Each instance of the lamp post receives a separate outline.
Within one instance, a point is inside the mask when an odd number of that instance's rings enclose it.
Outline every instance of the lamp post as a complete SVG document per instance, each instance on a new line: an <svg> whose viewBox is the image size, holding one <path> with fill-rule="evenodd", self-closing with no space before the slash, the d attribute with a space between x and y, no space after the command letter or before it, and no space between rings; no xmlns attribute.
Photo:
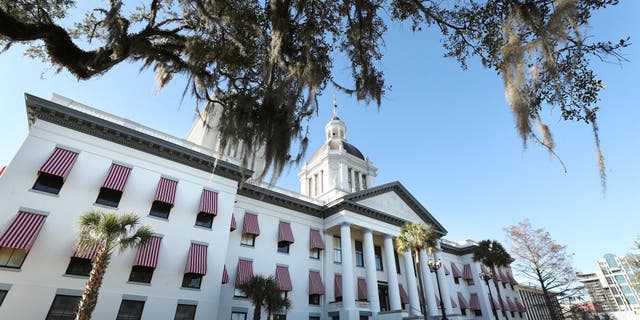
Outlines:
<svg viewBox="0 0 640 320"><path fill-rule="evenodd" d="M489 283L489 282L493 277L493 276L490 272L486 272L482 271L479 275L482 280L484 280L487 286L489 293L489 298L491 299L490 303L492 307L492 312L496 320L499 320L495 304L494 306L494 301Z"/></svg>
<svg viewBox="0 0 640 320"><path fill-rule="evenodd" d="M446 311L444 305L444 300L442 296L441 285L439 281L439 277L437 276L437 272L442 266L442 262L439 258L435 263L432 259L428 262L429 268L435 272L436 272L436 279L438 288L438 292L440 299L440 306L442 314L442 320L448 320L446 313Z"/></svg>

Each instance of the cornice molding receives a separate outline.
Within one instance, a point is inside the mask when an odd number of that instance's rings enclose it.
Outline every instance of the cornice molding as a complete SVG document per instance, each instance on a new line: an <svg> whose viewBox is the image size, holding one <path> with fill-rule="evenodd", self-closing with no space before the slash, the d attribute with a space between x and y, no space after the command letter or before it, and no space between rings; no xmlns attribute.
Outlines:
<svg viewBox="0 0 640 320"><path fill-rule="evenodd" d="M25 94L27 113L30 127L38 119L45 121L83 133L172 161L200 170L238 181L252 174L250 170L242 171L239 166L158 138L73 109L29 94Z"/></svg>

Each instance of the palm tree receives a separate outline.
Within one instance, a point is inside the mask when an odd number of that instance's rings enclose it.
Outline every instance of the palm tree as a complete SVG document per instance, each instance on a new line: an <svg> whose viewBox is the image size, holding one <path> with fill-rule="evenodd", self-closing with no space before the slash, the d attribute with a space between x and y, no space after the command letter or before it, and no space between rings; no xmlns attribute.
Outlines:
<svg viewBox="0 0 640 320"><path fill-rule="evenodd" d="M493 275L493 281L499 300L499 305L503 301L496 276L498 275L496 267L508 267L513 260L509 254L505 249L498 241L486 239L479 242L473 253L473 260L476 262L480 262L487 266L491 271ZM503 316L508 320L507 312L502 309ZM488 278L486 281L488 286Z"/></svg>
<svg viewBox="0 0 640 320"><path fill-rule="evenodd" d="M139 223L139 217L132 213L118 215L114 212L105 213L95 210L83 214L78 221L81 229L76 246L79 252L87 252L96 247L96 253L92 263L92 269L81 299L75 320L89 320L96 305L101 285L111 256L116 250L120 253L132 248L138 248L142 245L151 237L152 231L150 227L146 226L136 227Z"/></svg>
<svg viewBox="0 0 640 320"><path fill-rule="evenodd" d="M255 275L242 284L238 285L238 289L245 293L248 299L252 301L254 308L253 320L260 320L263 305L266 310L269 318L271 314L280 310L283 308L288 308L290 305L290 301L286 298L282 297L281 293L273 276L265 277L261 275Z"/></svg>
<svg viewBox="0 0 640 320"><path fill-rule="evenodd" d="M431 225L413 222L411 223L407 223L402 226L400 234L396 239L396 248L398 251L403 253L408 251L412 253L414 267L418 272L419 281L418 281L422 301L425 296L422 281L422 266L418 267L417 264L419 252L422 249L426 249L431 255L435 249L437 237L436 234ZM425 320L429 319L425 308L421 303L423 315Z"/></svg>

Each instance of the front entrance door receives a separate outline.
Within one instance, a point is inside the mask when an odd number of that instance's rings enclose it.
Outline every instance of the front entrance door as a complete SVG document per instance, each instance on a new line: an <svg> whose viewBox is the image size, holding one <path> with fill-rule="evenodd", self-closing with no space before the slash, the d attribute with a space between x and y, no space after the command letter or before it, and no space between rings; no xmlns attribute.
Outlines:
<svg viewBox="0 0 640 320"><path fill-rule="evenodd" d="M389 311L389 299L388 286L386 282L379 282L378 285L378 289L380 306L380 310L383 311Z"/></svg>

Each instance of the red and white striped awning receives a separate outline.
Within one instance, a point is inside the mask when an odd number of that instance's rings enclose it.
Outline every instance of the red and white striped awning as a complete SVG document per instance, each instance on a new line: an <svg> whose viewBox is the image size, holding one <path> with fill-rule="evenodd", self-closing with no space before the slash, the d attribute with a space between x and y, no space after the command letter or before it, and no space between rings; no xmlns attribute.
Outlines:
<svg viewBox="0 0 640 320"><path fill-rule="evenodd" d="M514 298L516 306L518 310L518 312L526 312L526 309L519 300L518 298Z"/></svg>
<svg viewBox="0 0 640 320"><path fill-rule="evenodd" d="M47 216L21 211L19 211L17 215L5 231L0 238L0 247L26 250L26 251L30 250L43 226Z"/></svg>
<svg viewBox="0 0 640 320"><path fill-rule="evenodd" d="M156 268L157 266L162 238L157 236L151 236L145 244L138 249L134 262L133 266L142 266Z"/></svg>
<svg viewBox="0 0 640 320"><path fill-rule="evenodd" d="M462 274L454 262L451 262L451 267L454 279L455 278L461 278L462 276Z"/></svg>
<svg viewBox="0 0 640 320"><path fill-rule="evenodd" d="M504 272L505 271L500 271L500 276L503 282L508 283L509 283L509 279Z"/></svg>
<svg viewBox="0 0 640 320"><path fill-rule="evenodd" d="M122 192L124 189L129 176L132 168L130 168L115 164L112 164L110 168L106 178L102 186L104 188L120 191Z"/></svg>
<svg viewBox="0 0 640 320"><path fill-rule="evenodd" d="M452 308L456 308L458 307L453 297L450 296L450 300Z"/></svg>
<svg viewBox="0 0 640 320"><path fill-rule="evenodd" d="M510 309L507 303L502 299L498 299L503 310L508 311L510 311Z"/></svg>
<svg viewBox="0 0 640 320"><path fill-rule="evenodd" d="M515 279L511 273L507 272L507 276L509 280L509 283L512 285L517 285L518 283Z"/></svg>
<svg viewBox="0 0 640 320"><path fill-rule="evenodd" d="M191 273L203 275L206 275L207 271L207 252L208 246L203 244L191 243L190 247L186 266L185 273Z"/></svg>
<svg viewBox="0 0 640 320"><path fill-rule="evenodd" d="M242 232L244 234L252 234L257 236L260 234L260 230L258 222L258 216L254 214L249 213L245 213L244 218Z"/></svg>
<svg viewBox="0 0 640 320"><path fill-rule="evenodd" d="M0 167L0 176L2 176L2 175L5 171L7 167L8 166L4 166Z"/></svg>
<svg viewBox="0 0 640 320"><path fill-rule="evenodd" d="M159 182L156 192L155 196L154 201L158 201L166 203L172 206L174 205L177 186L177 181L172 180L162 177Z"/></svg>
<svg viewBox="0 0 640 320"><path fill-rule="evenodd" d="M502 279L499 271L493 272L493 270L491 270L492 275L493 277L496 281L500 281L501 283Z"/></svg>
<svg viewBox="0 0 640 320"><path fill-rule="evenodd" d="M492 308L495 309L501 310L501 307L495 299L496 298L492 298L491 295L488 295L488 298L490 301Z"/></svg>
<svg viewBox="0 0 640 320"><path fill-rule="evenodd" d="M230 230L231 232L235 230L236 230L237 226L236 219L235 220L235 216L232 212L232 216L230 224Z"/></svg>
<svg viewBox="0 0 640 320"><path fill-rule="evenodd" d="M368 293L367 292L367 288L366 279L362 278L358 278L357 285L358 292L357 293L357 299L360 300L367 300Z"/></svg>
<svg viewBox="0 0 640 320"><path fill-rule="evenodd" d="M325 248L323 240L319 231L320 230L310 229L310 249L319 249L324 250Z"/></svg>
<svg viewBox="0 0 640 320"><path fill-rule="evenodd" d="M446 265L443 264L443 268L444 268L445 275L450 275L450 272Z"/></svg>
<svg viewBox="0 0 640 320"><path fill-rule="evenodd" d="M292 284L288 268L287 266L276 266L276 268L275 279L279 289L282 291L292 291Z"/></svg>
<svg viewBox="0 0 640 320"><path fill-rule="evenodd" d="M514 303L512 301L510 297L508 297L506 298L508 306L510 311L517 312L518 310L518 309Z"/></svg>
<svg viewBox="0 0 640 320"><path fill-rule="evenodd" d="M252 262L251 260L239 259L237 269L235 284L236 287L246 282L251 278L253 277L253 273Z"/></svg>
<svg viewBox="0 0 640 320"><path fill-rule="evenodd" d="M334 279L334 289L335 297L336 299L340 297L342 297L342 278L340 274L335 274Z"/></svg>
<svg viewBox="0 0 640 320"><path fill-rule="evenodd" d="M488 273L491 271L483 264L479 265L481 266L481 272L484 273Z"/></svg>
<svg viewBox="0 0 640 320"><path fill-rule="evenodd" d="M461 292L457 292L458 301L461 309L469 309L471 308L470 305Z"/></svg>
<svg viewBox="0 0 640 320"><path fill-rule="evenodd" d="M61 177L65 180L77 158L78 154L79 153L56 147L53 152L50 156L40 168L39 173L46 173L57 176Z"/></svg>
<svg viewBox="0 0 640 320"><path fill-rule="evenodd" d="M218 193L209 190L203 189L201 196L200 206L199 208L199 212L204 212L216 216L218 207Z"/></svg>
<svg viewBox="0 0 640 320"><path fill-rule="evenodd" d="M317 271L309 271L309 295L316 294L320 295L324 295L325 293L325 289L319 272Z"/></svg>
<svg viewBox="0 0 640 320"><path fill-rule="evenodd" d="M229 282L229 277L227 269L226 264L223 266L222 283L223 284L225 284Z"/></svg>
<svg viewBox="0 0 640 320"><path fill-rule="evenodd" d="M401 284L399 284L399 289L401 304L405 304L409 303L409 300L407 292L405 290Z"/></svg>
<svg viewBox="0 0 640 320"><path fill-rule="evenodd" d="M481 310L479 299L478 295L476 293L472 293L470 297L470 308L473 310Z"/></svg>
<svg viewBox="0 0 640 320"><path fill-rule="evenodd" d="M463 279L466 280L473 280L473 275L472 273L470 264L465 264L463 268Z"/></svg>
<svg viewBox="0 0 640 320"><path fill-rule="evenodd" d="M73 253L72 257L91 260L96 256L98 249L99 245L97 244L85 251L81 251L76 248Z"/></svg>
<svg viewBox="0 0 640 320"><path fill-rule="evenodd" d="M286 242L293 243L294 241L294 237L291 228L290 223L281 221L279 222L278 241L279 242Z"/></svg>

